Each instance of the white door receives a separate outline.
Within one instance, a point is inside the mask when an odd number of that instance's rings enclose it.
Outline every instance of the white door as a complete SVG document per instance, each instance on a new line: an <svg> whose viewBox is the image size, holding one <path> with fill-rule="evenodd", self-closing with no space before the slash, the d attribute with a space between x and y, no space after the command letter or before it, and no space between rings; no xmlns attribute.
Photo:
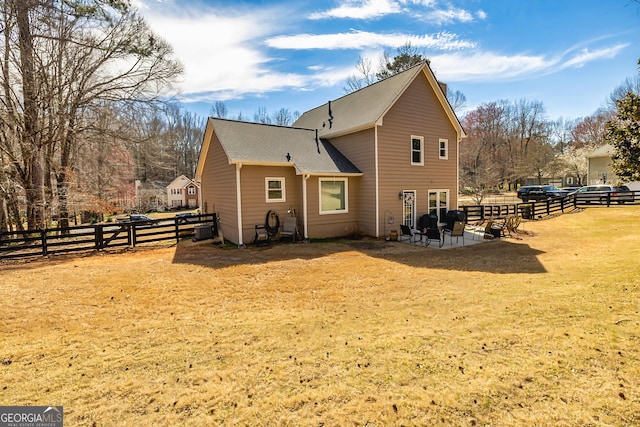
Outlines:
<svg viewBox="0 0 640 427"><path fill-rule="evenodd" d="M412 229L416 227L416 190L409 190L407 191L403 191L403 224L411 227Z"/></svg>

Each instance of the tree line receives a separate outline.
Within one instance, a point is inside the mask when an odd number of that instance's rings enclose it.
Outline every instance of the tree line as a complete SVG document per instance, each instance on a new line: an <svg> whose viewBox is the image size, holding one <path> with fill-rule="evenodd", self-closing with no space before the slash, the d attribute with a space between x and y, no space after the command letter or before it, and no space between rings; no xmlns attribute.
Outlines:
<svg viewBox="0 0 640 427"><path fill-rule="evenodd" d="M144 156L144 142L153 130L139 119L156 114L174 80L182 71L182 66L173 56L171 47L153 33L141 16L125 0L0 0L0 32L2 39L0 70L1 101L0 120L0 187L2 202L0 227L6 228L9 222L21 228L20 197L25 198L27 226L32 229L44 227L48 213L55 204L61 227L68 224L70 198L74 194L85 199L99 199L111 176L119 170L129 173L130 154L126 148L139 143L133 154Z"/></svg>
<svg viewBox="0 0 640 427"><path fill-rule="evenodd" d="M576 186L586 185L589 153L608 143L613 144L614 150L612 167L619 177L627 182L640 179L640 152L638 147L638 96L640 92L640 75L633 78L628 78L612 91L604 106L589 116L571 120L567 119L549 120L542 101L521 100L513 102L502 100L485 103L462 116L462 124L469 137L461 143L460 152L461 186L472 195L480 202L486 193L497 188L515 188L532 180L537 184L556 183L564 185L569 182ZM617 133L625 143L616 142L614 129L618 129ZM620 145L625 145L627 149L622 155ZM629 133L635 129L635 140ZM631 116L635 110L635 121Z"/></svg>

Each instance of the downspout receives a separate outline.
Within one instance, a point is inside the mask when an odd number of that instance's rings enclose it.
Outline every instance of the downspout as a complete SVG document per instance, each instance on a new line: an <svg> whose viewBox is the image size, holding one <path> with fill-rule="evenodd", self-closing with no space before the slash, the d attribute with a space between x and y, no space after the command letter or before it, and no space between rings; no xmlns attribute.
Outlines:
<svg viewBox="0 0 640 427"><path fill-rule="evenodd" d="M309 242L308 231L308 208L307 185L307 181L310 177L310 174L306 172L302 174L303 180L302 185L303 183L303 233L305 242Z"/></svg>
<svg viewBox="0 0 640 427"><path fill-rule="evenodd" d="M378 127L379 126L375 125L374 130L374 147L375 181L375 216L376 220L375 232L376 237L380 237L379 228L379 213L380 209L379 204L379 174L378 151Z"/></svg>
<svg viewBox="0 0 640 427"><path fill-rule="evenodd" d="M457 138L456 157L456 209L458 209L459 205L459 199L460 191L459 193L460 188L459 183L460 176L459 169L460 158L459 154L460 150L460 143L462 139L459 135Z"/></svg>
<svg viewBox="0 0 640 427"><path fill-rule="evenodd" d="M198 195L197 200L198 198L198 205L199 213L201 214L205 214L208 212L204 212L203 202L202 185L201 181L195 181L196 183L196 188Z"/></svg>
<svg viewBox="0 0 640 427"><path fill-rule="evenodd" d="M241 194L241 176L240 172L242 168L242 163L236 163L236 191L237 217L238 239L238 248L244 248L245 246L243 242L243 226L242 228L243 221L242 217Z"/></svg>

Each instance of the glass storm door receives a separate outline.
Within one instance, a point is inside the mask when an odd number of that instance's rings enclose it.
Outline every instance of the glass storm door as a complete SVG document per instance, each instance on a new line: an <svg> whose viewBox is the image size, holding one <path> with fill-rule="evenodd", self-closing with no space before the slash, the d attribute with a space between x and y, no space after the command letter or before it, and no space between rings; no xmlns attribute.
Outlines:
<svg viewBox="0 0 640 427"><path fill-rule="evenodd" d="M416 219L416 192L412 190L410 191L403 191L403 224L415 229Z"/></svg>

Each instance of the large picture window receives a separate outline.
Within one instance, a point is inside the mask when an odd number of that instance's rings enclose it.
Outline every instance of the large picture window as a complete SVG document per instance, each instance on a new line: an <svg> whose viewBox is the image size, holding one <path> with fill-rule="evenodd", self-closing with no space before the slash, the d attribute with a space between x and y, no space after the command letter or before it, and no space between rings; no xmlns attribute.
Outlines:
<svg viewBox="0 0 640 427"><path fill-rule="evenodd" d="M418 136L411 136L411 165L424 165L424 137Z"/></svg>
<svg viewBox="0 0 640 427"><path fill-rule="evenodd" d="M267 177L265 180L266 202L282 202L286 201L285 192L285 178L271 178Z"/></svg>
<svg viewBox="0 0 640 427"><path fill-rule="evenodd" d="M346 178L319 178L319 185L320 214L332 214L348 212L348 182Z"/></svg>

